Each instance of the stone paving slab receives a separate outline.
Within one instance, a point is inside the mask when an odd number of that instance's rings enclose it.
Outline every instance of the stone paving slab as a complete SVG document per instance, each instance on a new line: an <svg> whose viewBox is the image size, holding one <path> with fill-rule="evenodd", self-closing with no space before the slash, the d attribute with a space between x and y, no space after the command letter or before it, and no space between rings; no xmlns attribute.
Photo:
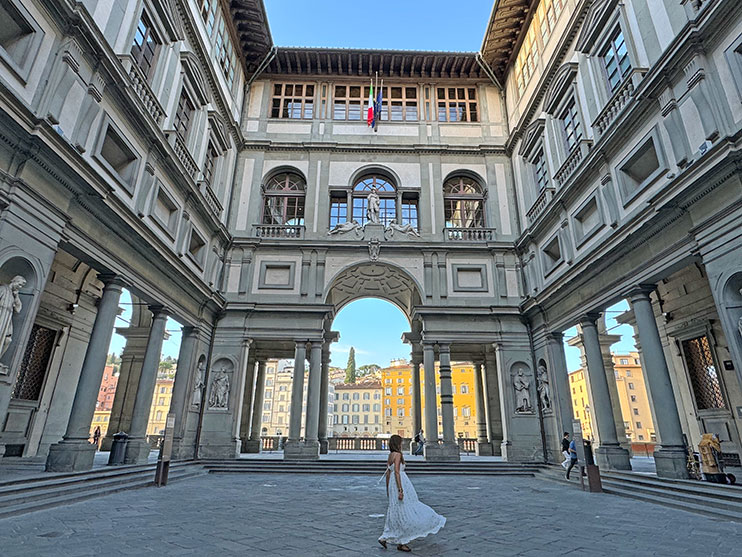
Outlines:
<svg viewBox="0 0 742 557"><path fill-rule="evenodd" d="M383 484L368 476L267 474L253 475L211 475L175 483L166 487L129 491L0 521L0 553L3 557L36 556L209 555L274 556L370 556L377 557L401 555L392 545L386 552L375 542L383 528L386 501ZM471 476L449 477L409 475L422 500L449 519L439 534L412 543L413 555L428 556L551 556L738 555L742 542L742 524L720 521L678 510L604 494L588 494L569 486L532 478Z"/></svg>

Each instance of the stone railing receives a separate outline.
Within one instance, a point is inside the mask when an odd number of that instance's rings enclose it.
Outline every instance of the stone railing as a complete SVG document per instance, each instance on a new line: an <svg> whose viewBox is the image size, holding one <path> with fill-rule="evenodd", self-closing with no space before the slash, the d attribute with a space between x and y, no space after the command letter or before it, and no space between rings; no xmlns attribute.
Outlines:
<svg viewBox="0 0 742 557"><path fill-rule="evenodd" d="M157 125L161 126L165 112L148 83L146 77L130 55L121 55L119 58L127 73L129 80L129 84L136 96L141 102L146 110L154 120Z"/></svg>
<svg viewBox="0 0 742 557"><path fill-rule="evenodd" d="M592 145L592 141L587 139L581 139L577 146L573 149L557 172L555 174L554 179L558 186L562 186L567 181L579 164L588 153Z"/></svg>
<svg viewBox="0 0 742 557"><path fill-rule="evenodd" d="M527 218L530 225L537 220L553 197L555 189L552 185L541 190L540 194L532 206L527 212Z"/></svg>
<svg viewBox="0 0 742 557"><path fill-rule="evenodd" d="M253 225L253 236L260 238L296 239L303 239L305 227L302 225L269 225L261 224L259 225Z"/></svg>
<svg viewBox="0 0 742 557"><path fill-rule="evenodd" d="M223 208L216 195L211 188L208 182L204 180L201 183L201 190L205 198L207 205L217 218L220 218L223 210Z"/></svg>
<svg viewBox="0 0 742 557"><path fill-rule="evenodd" d="M445 240L450 241L475 242L486 242L493 241L495 237L496 228L451 228L444 228Z"/></svg>
<svg viewBox="0 0 742 557"><path fill-rule="evenodd" d="M459 447L460 451L468 453L476 453L477 447L477 438L466 438L460 437L456 439Z"/></svg>
<svg viewBox="0 0 742 557"><path fill-rule="evenodd" d="M635 90L645 74L647 70L642 68L634 68L620 85L593 123L593 127L597 135L602 135L605 131L616 119L632 98Z"/></svg>
<svg viewBox="0 0 742 557"><path fill-rule="evenodd" d="M188 174L195 180L196 176L198 173L198 168L194 159L181 136L176 131L170 131L168 139L176 154L176 155L185 168Z"/></svg>

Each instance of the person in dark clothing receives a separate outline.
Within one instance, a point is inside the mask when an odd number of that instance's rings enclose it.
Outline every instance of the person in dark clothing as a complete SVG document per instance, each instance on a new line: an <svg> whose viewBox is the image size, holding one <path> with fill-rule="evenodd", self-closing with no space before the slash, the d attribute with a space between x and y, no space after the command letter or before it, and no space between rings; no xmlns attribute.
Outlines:
<svg viewBox="0 0 742 557"><path fill-rule="evenodd" d="M561 443L561 447L562 453L564 457L564 461L561 464L565 471L568 466L570 461L569 446L570 443L569 438L569 433L565 431Z"/></svg>
<svg viewBox="0 0 742 557"><path fill-rule="evenodd" d="M576 449L576 444L573 439L569 444L569 449L570 462L565 475L566 479L569 480L570 473L573 467L577 464L578 460Z"/></svg>

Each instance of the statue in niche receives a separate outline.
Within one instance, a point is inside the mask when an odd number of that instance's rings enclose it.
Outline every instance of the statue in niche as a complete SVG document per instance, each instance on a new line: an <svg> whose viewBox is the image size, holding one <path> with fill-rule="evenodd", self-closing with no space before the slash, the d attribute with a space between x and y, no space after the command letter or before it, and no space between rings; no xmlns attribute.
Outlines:
<svg viewBox="0 0 742 557"><path fill-rule="evenodd" d="M336 224L328 233L328 235L343 234L348 232L355 231L358 237L362 228L358 222L354 220Z"/></svg>
<svg viewBox="0 0 742 557"><path fill-rule="evenodd" d="M519 414L529 414L533 412L533 408L530 401L530 381L524 372L523 368L519 368L513 380L513 384L515 392L516 402L515 412Z"/></svg>
<svg viewBox="0 0 742 557"><path fill-rule="evenodd" d="M205 371L205 361L198 364L196 377L193 389L192 402L193 407L200 408L202 398L203 394L203 389L205 385L204 381Z"/></svg>
<svg viewBox="0 0 742 557"><path fill-rule="evenodd" d="M371 191L367 197L367 219L369 223L380 224L380 198L375 187L372 187Z"/></svg>
<svg viewBox="0 0 742 557"><path fill-rule="evenodd" d="M538 392L542 411L551 409L552 403L550 393L550 389L547 368L540 364L537 369L538 377Z"/></svg>
<svg viewBox="0 0 742 557"><path fill-rule="evenodd" d="M385 231L391 237L393 236L395 231L399 232L403 234L409 234L416 237L420 237L420 235L416 229L411 225L409 223L405 224L397 224L396 219L393 219L388 225Z"/></svg>
<svg viewBox="0 0 742 557"><path fill-rule="evenodd" d="M11 279L9 283L0 285L0 358L4 355L12 341L13 329L13 316L21 311L22 307L22 303L19 297L19 291L26 285L27 281L23 276L17 275Z"/></svg>
<svg viewBox="0 0 742 557"><path fill-rule="evenodd" d="M217 371L214 380L212 381L211 392L208 401L210 409L227 409L230 386L228 375L223 369Z"/></svg>

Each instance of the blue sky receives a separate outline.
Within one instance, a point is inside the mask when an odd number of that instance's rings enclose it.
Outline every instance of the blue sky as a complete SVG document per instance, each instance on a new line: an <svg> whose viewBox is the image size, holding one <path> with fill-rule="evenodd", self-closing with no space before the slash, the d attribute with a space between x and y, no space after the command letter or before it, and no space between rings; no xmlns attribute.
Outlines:
<svg viewBox="0 0 742 557"><path fill-rule="evenodd" d="M351 1L346 0L264 0L274 44L282 46L329 47L354 48L465 51L479 51L494 0L466 0L453 5L450 1L434 0L419 1L396 0Z"/></svg>

